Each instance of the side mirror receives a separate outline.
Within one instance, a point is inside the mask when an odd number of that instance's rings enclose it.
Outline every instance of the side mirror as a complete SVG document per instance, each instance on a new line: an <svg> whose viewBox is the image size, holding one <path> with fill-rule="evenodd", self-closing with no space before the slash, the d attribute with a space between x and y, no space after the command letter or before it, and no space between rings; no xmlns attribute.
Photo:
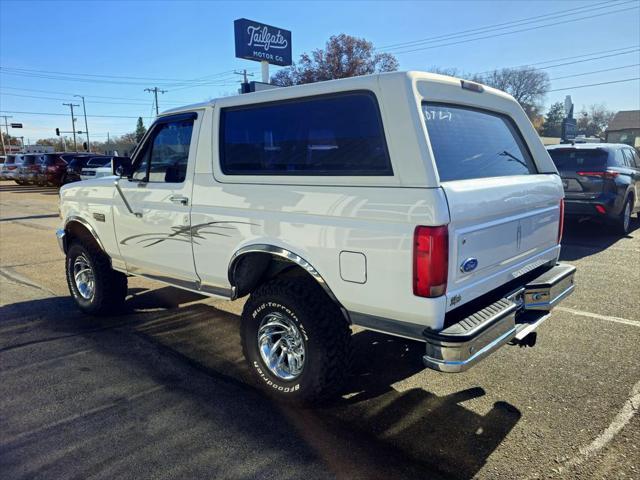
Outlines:
<svg viewBox="0 0 640 480"><path fill-rule="evenodd" d="M131 175L132 171L132 166L131 159L126 157L113 157L111 160L111 166L112 174L121 177L127 177Z"/></svg>

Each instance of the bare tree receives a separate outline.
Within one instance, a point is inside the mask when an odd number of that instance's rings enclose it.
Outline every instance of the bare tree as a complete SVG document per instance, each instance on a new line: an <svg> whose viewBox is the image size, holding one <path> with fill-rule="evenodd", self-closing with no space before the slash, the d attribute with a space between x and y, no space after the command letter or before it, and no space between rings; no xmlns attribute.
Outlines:
<svg viewBox="0 0 640 480"><path fill-rule="evenodd" d="M604 137L604 132L615 114L616 113L607 109L603 103L599 105L591 105L587 109L583 107L581 111L577 116L577 123L578 131L586 136Z"/></svg>
<svg viewBox="0 0 640 480"><path fill-rule="evenodd" d="M550 85L548 74L540 70L530 67L525 67L521 68L506 68L490 72L486 74L473 76L473 80L506 92L513 96L520 104L532 121L539 116L543 106L544 98L549 91Z"/></svg>
<svg viewBox="0 0 640 480"><path fill-rule="evenodd" d="M330 37L324 49L316 49L309 54L303 52L298 63L277 72L271 79L273 84L281 86L288 86L342 78L352 77L380 72L394 71L398 69L398 61L394 56L388 53L376 53L372 43L364 39L344 34Z"/></svg>

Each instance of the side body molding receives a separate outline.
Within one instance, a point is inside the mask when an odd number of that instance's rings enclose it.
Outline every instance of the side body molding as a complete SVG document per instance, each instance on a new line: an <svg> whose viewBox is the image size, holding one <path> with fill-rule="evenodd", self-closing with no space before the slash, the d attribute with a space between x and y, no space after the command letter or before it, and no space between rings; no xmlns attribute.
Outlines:
<svg viewBox="0 0 640 480"><path fill-rule="evenodd" d="M341 309L346 316L346 311L341 305L333 293L324 279L312 265L303 258L296 254L284 248L266 244L255 244L245 246L236 251L229 262L228 273L228 277L229 281L232 286L232 300L236 299L236 289L234 283L234 270L236 262L245 254L252 253L266 253L284 258L289 261L299 266L309 273L314 278L327 294Z"/></svg>

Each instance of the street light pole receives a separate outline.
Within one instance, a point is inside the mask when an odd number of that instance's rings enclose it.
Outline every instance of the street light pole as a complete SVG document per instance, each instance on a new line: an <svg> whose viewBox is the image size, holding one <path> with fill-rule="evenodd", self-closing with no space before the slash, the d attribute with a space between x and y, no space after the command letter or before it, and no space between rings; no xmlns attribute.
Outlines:
<svg viewBox="0 0 640 480"><path fill-rule="evenodd" d="M89 152L91 152L91 149L89 136L87 119L85 101L85 97L81 95L74 95L74 97L78 97L82 98L82 103L84 115L85 125L85 131L87 139L87 147Z"/></svg>
<svg viewBox="0 0 640 480"><path fill-rule="evenodd" d="M77 104L67 103L63 103L64 104L62 105L69 106L71 110L72 126L74 145L74 151L77 152L76 132L75 125L75 119L73 109L74 106L79 107L79 105Z"/></svg>

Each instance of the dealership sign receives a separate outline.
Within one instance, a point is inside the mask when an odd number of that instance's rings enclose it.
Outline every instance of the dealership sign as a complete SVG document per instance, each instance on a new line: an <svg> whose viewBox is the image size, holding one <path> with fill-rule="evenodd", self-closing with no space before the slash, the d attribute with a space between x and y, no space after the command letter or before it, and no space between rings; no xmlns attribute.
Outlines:
<svg viewBox="0 0 640 480"><path fill-rule="evenodd" d="M261 61L265 61L271 64L282 66L292 65L291 32L286 30L246 19L242 18L234 21L235 41L235 47L236 57L250 60Z"/></svg>

